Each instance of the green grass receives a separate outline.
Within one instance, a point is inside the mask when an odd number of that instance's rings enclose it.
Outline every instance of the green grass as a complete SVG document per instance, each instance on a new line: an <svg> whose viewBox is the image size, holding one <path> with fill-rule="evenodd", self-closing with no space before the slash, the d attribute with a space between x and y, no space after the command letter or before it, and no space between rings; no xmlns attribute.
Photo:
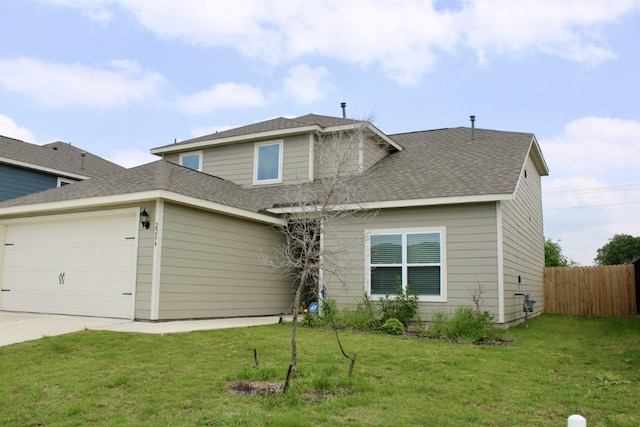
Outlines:
<svg viewBox="0 0 640 427"><path fill-rule="evenodd" d="M230 330L208 331L161 336L91 331L0 347L0 426L80 426L84 425L189 426L315 426L320 425L373 426L565 426L568 415L579 413L587 418L589 426L640 426L640 318L609 318L593 319L551 315L531 319L528 330L521 326L510 329L513 345L475 346L385 335L341 332L341 339L347 353L358 353L354 377L348 377L349 361L341 355L332 330L299 328L299 376L288 395L240 396L229 390L229 383L239 380L282 382L288 366L290 324ZM253 347L258 349L260 368L253 368Z"/></svg>

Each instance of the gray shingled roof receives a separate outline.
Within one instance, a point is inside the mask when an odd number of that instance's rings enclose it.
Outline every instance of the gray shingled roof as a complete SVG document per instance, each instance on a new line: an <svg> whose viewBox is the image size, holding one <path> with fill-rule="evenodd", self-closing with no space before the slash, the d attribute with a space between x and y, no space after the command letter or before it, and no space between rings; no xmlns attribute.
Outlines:
<svg viewBox="0 0 640 427"><path fill-rule="evenodd" d="M156 148L157 149L182 145L203 141L207 141L271 131L300 128L315 125L322 127L329 127L357 123L362 121L320 115L312 114L303 115L292 119L281 117L219 132L203 136Z"/></svg>
<svg viewBox="0 0 640 427"><path fill-rule="evenodd" d="M453 197L510 194L514 192L534 138L534 134L475 129L475 140L471 141L471 128L452 128L446 129L397 134L388 136L402 146L405 150L392 153L366 172L352 178L351 187L359 189L358 199L351 202L358 203L408 200ZM287 201L286 190L283 186L253 189L254 197L264 206L270 208Z"/></svg>
<svg viewBox="0 0 640 427"><path fill-rule="evenodd" d="M154 190L163 190L253 212L257 212L261 208L250 200L249 195L243 188L228 181L168 162L161 160L155 162L129 169L107 176L99 177L13 199L0 203L0 208L41 203L55 202L97 197L128 194Z"/></svg>
<svg viewBox="0 0 640 427"><path fill-rule="evenodd" d="M379 202L454 197L510 194L514 192L534 139L534 134L475 129L475 139L471 141L471 130L466 127L389 135L391 139L404 147L403 151L393 152L367 171L352 178L353 187L365 189L354 202ZM163 161L159 161L110 175L6 201L0 204L0 208L14 206L139 192L151 190L164 190L253 212L270 208L289 201L285 195L286 186L245 188L219 178ZM546 166L542 165L541 173L546 176ZM300 185L319 185L313 183Z"/></svg>
<svg viewBox="0 0 640 427"><path fill-rule="evenodd" d="M107 175L125 170L123 167L64 142L56 142L40 146L0 135L0 157L27 163L34 166L57 170L74 174L92 177ZM84 151L84 162L81 155Z"/></svg>
<svg viewBox="0 0 640 427"><path fill-rule="evenodd" d="M457 128L397 134L389 136L404 147L403 151L388 156L359 178L365 181L376 189L368 197L375 201L498 194L509 194L514 192L534 137L534 134L475 129L475 139L471 141L471 128Z"/></svg>

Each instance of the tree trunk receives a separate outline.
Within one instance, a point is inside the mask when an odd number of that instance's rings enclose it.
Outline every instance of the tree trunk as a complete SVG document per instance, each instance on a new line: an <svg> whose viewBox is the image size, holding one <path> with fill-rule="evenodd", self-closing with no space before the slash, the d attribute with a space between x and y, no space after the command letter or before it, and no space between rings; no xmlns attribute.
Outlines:
<svg viewBox="0 0 640 427"><path fill-rule="evenodd" d="M292 373L294 377L297 377L297 350L296 335L298 319L298 315L300 304L302 290L302 286L303 281L301 281L299 286L297 287L294 300L293 311L292 325L291 334L291 361Z"/></svg>

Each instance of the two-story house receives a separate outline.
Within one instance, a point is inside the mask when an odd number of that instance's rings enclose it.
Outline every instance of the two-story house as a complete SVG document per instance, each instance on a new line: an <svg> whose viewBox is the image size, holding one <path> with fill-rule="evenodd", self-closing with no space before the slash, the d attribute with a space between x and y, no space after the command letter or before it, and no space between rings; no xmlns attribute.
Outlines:
<svg viewBox="0 0 640 427"><path fill-rule="evenodd" d="M40 146L0 135L0 202L9 199L40 191L57 187L98 176L116 173L126 169L120 166L72 145L60 141Z"/></svg>
<svg viewBox="0 0 640 427"><path fill-rule="evenodd" d="M463 127L387 135L368 122L310 114L292 119L278 118L152 149L162 160L118 173L0 203L0 233L2 266L0 310L78 314L155 320L266 315L290 312L293 291L291 279L273 270L261 260L283 242L276 228L299 216L317 200L295 200L296 190L317 186L339 173L354 191L349 198L332 200L332 210L359 208L356 215L341 217L324 225L322 243L326 252L335 256L339 268L323 270L321 286L340 304L356 304L365 293L374 298L393 291L397 280L419 294L419 313L425 321L437 310L453 310L461 305L472 305L472 296L482 290L482 308L490 312L498 323L511 323L521 318L521 299L513 294L525 291L538 301L536 311L542 310L542 275L544 261L540 180L549 172L534 134L496 131ZM58 249L54 261L42 256L54 246Z"/></svg>

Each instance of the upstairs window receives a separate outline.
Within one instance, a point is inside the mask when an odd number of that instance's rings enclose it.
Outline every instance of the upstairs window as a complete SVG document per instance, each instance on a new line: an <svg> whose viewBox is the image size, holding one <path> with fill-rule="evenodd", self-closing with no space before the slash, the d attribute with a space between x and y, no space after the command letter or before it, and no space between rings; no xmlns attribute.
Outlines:
<svg viewBox="0 0 640 427"><path fill-rule="evenodd" d="M367 233L367 247L369 251L367 263L368 281L370 294L377 297L396 294L398 283L405 289L409 286L411 293L417 295L421 301L446 301L445 268L443 253L443 240L444 230L439 230L409 231L371 231Z"/></svg>
<svg viewBox="0 0 640 427"><path fill-rule="evenodd" d="M197 171L202 171L202 151L196 152L189 152L180 154L179 159L180 165Z"/></svg>
<svg viewBox="0 0 640 427"><path fill-rule="evenodd" d="M283 149L283 143L281 142L269 143L261 143L255 145L254 167L254 184L261 184L282 183L282 177Z"/></svg>

